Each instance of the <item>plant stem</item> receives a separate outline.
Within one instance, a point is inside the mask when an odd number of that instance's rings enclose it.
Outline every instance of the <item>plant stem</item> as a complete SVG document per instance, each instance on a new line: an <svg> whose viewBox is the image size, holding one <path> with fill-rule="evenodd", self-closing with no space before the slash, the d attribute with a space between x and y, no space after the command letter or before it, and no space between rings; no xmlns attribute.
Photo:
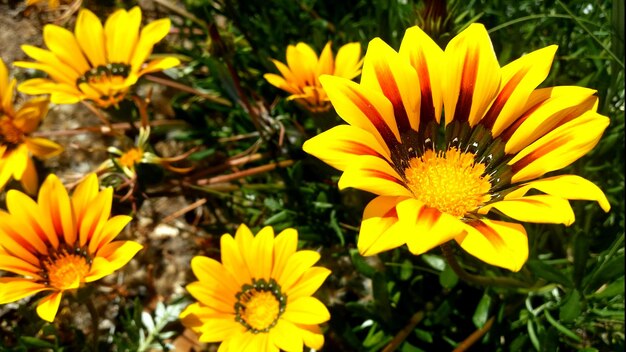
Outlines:
<svg viewBox="0 0 626 352"><path fill-rule="evenodd" d="M473 333L460 343L457 346L452 352L464 352L467 350L483 336L490 330L495 320L495 316L492 316L482 327L473 332Z"/></svg>
<svg viewBox="0 0 626 352"><path fill-rule="evenodd" d="M381 352L391 352L397 349L408 336L414 329L417 324L423 319L424 315L424 311L417 311L411 318L406 326L396 334L392 340Z"/></svg>
<svg viewBox="0 0 626 352"><path fill-rule="evenodd" d="M470 274L461 267L455 257L451 246L448 242L440 246L444 257L451 268L459 278L469 283L473 283L482 286L495 286L517 288L527 288L532 286L524 282L514 279L506 277L490 277L479 275Z"/></svg>
<svg viewBox="0 0 626 352"><path fill-rule="evenodd" d="M87 298L85 301L85 304L91 316L92 324L92 332L93 336L92 337L93 351L98 351L99 329L98 330L99 324L99 315L95 306L91 298Z"/></svg>

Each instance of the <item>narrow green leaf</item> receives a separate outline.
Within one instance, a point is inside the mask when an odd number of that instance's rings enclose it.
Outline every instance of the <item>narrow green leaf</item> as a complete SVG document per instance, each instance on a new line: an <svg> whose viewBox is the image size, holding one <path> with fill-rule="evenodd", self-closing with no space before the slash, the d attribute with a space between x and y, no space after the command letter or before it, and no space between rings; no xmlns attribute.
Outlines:
<svg viewBox="0 0 626 352"><path fill-rule="evenodd" d="M532 272L539 277L543 278L551 282L559 283L567 287L571 287L574 285L569 278L560 271L540 260L532 259L527 262L527 265Z"/></svg>
<svg viewBox="0 0 626 352"><path fill-rule="evenodd" d="M490 296L486 292L482 297L477 306L472 318L474 325L478 328L482 328L487 321L492 300Z"/></svg>
<svg viewBox="0 0 626 352"><path fill-rule="evenodd" d="M579 317L582 311L582 307L581 296L578 290L572 290L570 294L566 297L563 304L559 310L559 316L560 320L566 322L570 322L574 320Z"/></svg>
<svg viewBox="0 0 626 352"><path fill-rule="evenodd" d="M455 272L452 270L450 266L446 265L444 269L440 274L439 277L439 281L442 286L449 289L454 288L458 282L459 279Z"/></svg>
<svg viewBox="0 0 626 352"><path fill-rule="evenodd" d="M564 326L555 320L550 314L548 309L544 309L544 314L549 323L553 326L560 332L578 342L581 342L582 340L579 336L572 331L568 329Z"/></svg>
<svg viewBox="0 0 626 352"><path fill-rule="evenodd" d="M377 271L365 261L364 257L360 255L357 249L350 249L350 254L355 270L367 277L372 278Z"/></svg>

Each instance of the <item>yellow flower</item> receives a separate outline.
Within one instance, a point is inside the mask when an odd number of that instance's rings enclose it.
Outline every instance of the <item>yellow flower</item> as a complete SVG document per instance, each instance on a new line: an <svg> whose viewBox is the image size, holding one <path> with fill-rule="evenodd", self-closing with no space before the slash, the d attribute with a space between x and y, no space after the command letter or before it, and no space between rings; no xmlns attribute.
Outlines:
<svg viewBox="0 0 626 352"><path fill-rule="evenodd" d="M0 304L10 303L40 292L48 292L47 296L38 301L37 314L46 321L53 321L59 306L63 292L79 288L84 283L94 281L112 273L126 264L143 247L134 241L112 241L132 218L123 214L110 218L113 191L109 187L100 192L96 174L90 174L77 187L71 198L62 184L55 175L49 175L42 185L36 202L19 191L11 190L7 193L7 207L9 212L0 211L0 269L19 275L0 277Z"/></svg>
<svg viewBox="0 0 626 352"><path fill-rule="evenodd" d="M294 100L309 111L316 112L327 111L331 106L327 96L319 81L319 76L325 74L352 79L361 73L362 60L360 60L361 50L359 43L349 43L340 48L335 59L333 56L331 42L327 43L319 58L313 49L305 43L300 42L296 45L289 45L286 52L287 66L278 60L272 60L282 76L269 73L263 77L271 84L291 94L287 100Z"/></svg>
<svg viewBox="0 0 626 352"><path fill-rule="evenodd" d="M150 126L145 127L140 127L139 134L136 141L135 146L123 151L115 147L110 147L106 150L115 157L107 160L99 166L98 171L111 170L119 169L129 178L135 178L136 169L136 165L141 164L151 164L160 165L170 171L178 173L186 173L192 170L193 167L182 168L171 165L171 164L185 159L193 150L175 157L161 157L150 151L150 147L148 143L150 134Z"/></svg>
<svg viewBox="0 0 626 352"><path fill-rule="evenodd" d="M343 172L339 182L339 188L353 187L378 194L365 208L358 243L360 254L371 255L407 244L410 251L416 256L453 239L466 251L485 262L515 271L519 270L528 257L527 235L522 225L511 221L494 220L496 213L523 222L572 224L575 217L567 199L596 200L606 212L611 208L603 192L591 182L575 175L564 175L538 179L546 173L568 166L595 146L609 122L608 118L597 113L597 98L594 90L570 86L535 89L547 77L557 46L551 46L532 52L500 68L488 34L482 25L474 24L452 39L443 52L418 26L407 30L398 53L378 38L371 41L367 50L360 85L342 78L323 76L321 82L338 114L349 124L335 127L307 141L302 149ZM439 117L443 108L445 118Z"/></svg>
<svg viewBox="0 0 626 352"><path fill-rule="evenodd" d="M58 104L72 104L84 100L90 100L102 107L118 104L126 95L130 87L136 83L139 77L145 74L170 68L179 64L179 60L173 57L166 57L149 61L144 65L151 53L154 45L166 36L169 31L171 23L169 18L161 19L150 23L140 30L142 13L139 7L135 7L128 11L121 9L111 15L103 27L99 19L87 9L81 9L77 19L74 33L55 25L49 24L44 27L43 33L44 41L49 51L28 45L22 45L23 51L37 62L14 62L16 66L34 69L46 72L50 78L46 79L38 78L27 80L18 87L19 91L28 94L51 94L51 102Z"/></svg>
<svg viewBox="0 0 626 352"><path fill-rule="evenodd" d="M187 307L181 314L183 324L200 334L200 342L221 342L219 352L234 351L303 351L303 345L319 350L325 341L318 324L328 321L331 316L323 303L311 296L322 284L331 271L325 268L312 266L321 258L317 252L307 250L297 251L297 230L287 228L275 237L272 227L265 227L255 237L243 223L238 229L234 238L227 234L221 237L221 263L208 257L196 256L191 260L191 267L198 280L188 285L187 290L199 301Z"/></svg>
<svg viewBox="0 0 626 352"><path fill-rule="evenodd" d="M9 80L8 72L4 62L0 59L0 190L2 190L12 177L20 181L24 190L31 194L35 194L38 186L38 178L35 166L31 158L31 154L41 158L46 158L58 155L62 150L61 146L45 138L31 137L27 135L36 130L48 110L48 100L39 98L28 101L16 110L13 105L13 92L17 80Z"/></svg>

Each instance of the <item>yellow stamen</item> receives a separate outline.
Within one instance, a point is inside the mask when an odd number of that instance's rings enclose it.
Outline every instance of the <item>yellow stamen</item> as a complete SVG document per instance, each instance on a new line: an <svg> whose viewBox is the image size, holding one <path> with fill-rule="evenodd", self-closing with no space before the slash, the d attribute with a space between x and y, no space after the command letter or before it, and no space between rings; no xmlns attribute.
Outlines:
<svg viewBox="0 0 626 352"><path fill-rule="evenodd" d="M280 304L275 295L269 291L260 291L254 290L249 292L246 300L241 302L244 307L241 316L249 326L256 330L261 331L265 330L273 325L277 321L280 311Z"/></svg>
<svg viewBox="0 0 626 352"><path fill-rule="evenodd" d="M45 263L44 266L48 276L49 285L60 290L64 290L77 288L89 271L90 267L85 257L78 255L64 253L55 259Z"/></svg>
<svg viewBox="0 0 626 352"><path fill-rule="evenodd" d="M132 148L127 151L121 156L120 156L118 160L120 164L121 165L125 167L131 168L133 167L141 161L143 154L143 150L140 148L134 147L136 148Z"/></svg>
<svg viewBox="0 0 626 352"><path fill-rule="evenodd" d="M405 173L407 185L416 198L428 206L457 217L461 217L478 207L490 199L489 192L491 185L487 177L482 176L486 167L480 163L475 163L474 154L461 152L456 148L452 148L444 152L437 153L431 150L426 151L423 156L411 159Z"/></svg>

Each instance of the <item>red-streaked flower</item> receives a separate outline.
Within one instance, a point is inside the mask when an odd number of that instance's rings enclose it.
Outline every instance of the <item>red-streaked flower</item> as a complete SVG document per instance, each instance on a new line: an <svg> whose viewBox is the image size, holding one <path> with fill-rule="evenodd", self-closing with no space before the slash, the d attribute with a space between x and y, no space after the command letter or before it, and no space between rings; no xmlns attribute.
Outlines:
<svg viewBox="0 0 626 352"><path fill-rule="evenodd" d="M527 235L522 225L514 222L493 219L498 214L523 222L572 224L574 216L568 200L596 200L606 212L610 206L603 192L591 182L575 175L564 175L539 178L547 173L568 166L595 146L609 122L608 118L597 113L597 98L594 90L571 86L535 89L547 77L557 46L551 46L532 52L500 68L486 30L482 25L474 24L452 39L443 52L418 26L407 30L398 53L378 38L371 41L367 51L360 84L336 77L322 76L321 82L338 114L349 124L335 127L307 141L303 149L342 171L339 188L358 188L379 195L365 207L358 244L361 254L371 255L406 244L412 253L420 254L453 239L466 251L485 262L515 271L519 270L528 257Z"/></svg>
<svg viewBox="0 0 626 352"><path fill-rule="evenodd" d="M45 138L32 137L28 135L37 129L41 121L47 113L49 100L38 98L26 102L16 109L13 105L13 96L16 80L10 80L8 72L4 62L0 59L0 190L2 190L12 177L20 181L24 190L30 194L35 194L38 186L38 178L36 168L30 155L34 155L40 158L47 158L55 156L63 151L61 146Z"/></svg>
<svg viewBox="0 0 626 352"><path fill-rule="evenodd" d="M271 84L291 94L287 100L294 100L306 109L315 112L327 111L331 106L327 96L319 81L319 76L325 74L352 79L359 75L362 65L360 43L348 43L340 48L335 59L333 55L330 42L327 43L319 58L313 49L307 44L301 42L295 45L289 45L286 54L287 66L278 60L272 60L282 76L269 73L263 77Z"/></svg>
<svg viewBox="0 0 626 352"><path fill-rule="evenodd" d="M133 241L112 241L132 218L124 215L110 217L113 191L111 187L100 191L96 174L90 174L77 187L71 198L63 185L55 175L48 176L42 185L36 202L20 191L10 190L7 194L7 203L8 213L0 210L0 269L18 275L0 277L0 304L10 303L40 292L48 293L38 303L37 314L46 321L53 321L58 309L63 292L79 288L83 283L92 282L110 274L127 264L143 246Z"/></svg>
<svg viewBox="0 0 626 352"><path fill-rule="evenodd" d="M161 19L151 22L140 30L142 15L140 7L135 7L128 11L122 9L118 10L109 17L103 27L99 19L87 9L80 10L73 33L57 25L49 24L44 27L43 35L47 50L24 44L21 49L36 62L15 62L15 66L40 70L47 73L49 78L38 78L27 80L18 87L19 91L28 94L50 94L52 102L58 104L72 104L84 100L90 100L102 107L118 104L142 75L170 68L179 64L179 59L170 56L152 60L144 64L152 52L154 45L166 36L169 31L171 23L169 18Z"/></svg>
<svg viewBox="0 0 626 352"><path fill-rule="evenodd" d="M319 350L324 342L324 337L318 325L329 320L330 315L323 303L311 296L322 284L330 273L327 268L312 266L321 258L317 252L307 250L297 251L298 236L296 229L286 229L275 237L272 227L265 227L255 237L245 225L240 225L234 237L228 234L221 236L221 263L208 257L196 256L191 260L191 267L198 280L188 285L187 290L199 301L187 307L181 314L183 324L197 332L202 342L221 342L219 352L254 351L303 351L303 345Z"/></svg>

